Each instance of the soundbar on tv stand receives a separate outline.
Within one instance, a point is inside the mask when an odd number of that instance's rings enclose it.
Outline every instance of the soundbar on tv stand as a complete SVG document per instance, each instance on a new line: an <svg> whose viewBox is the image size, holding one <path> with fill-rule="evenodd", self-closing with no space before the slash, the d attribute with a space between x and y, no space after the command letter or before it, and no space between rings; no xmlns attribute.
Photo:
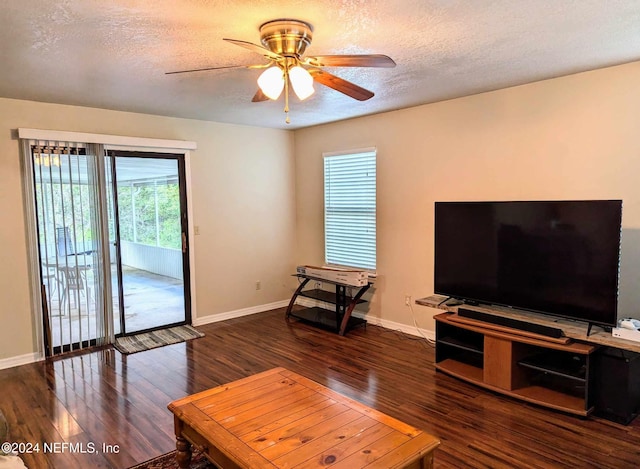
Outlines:
<svg viewBox="0 0 640 469"><path fill-rule="evenodd" d="M483 312L471 309L460 307L458 310L458 316L511 328L528 332L544 336L558 339L564 337L564 332L559 328L529 322Z"/></svg>
<svg viewBox="0 0 640 469"><path fill-rule="evenodd" d="M476 319L491 323L525 331L532 332L528 327L529 325L534 326L538 326L537 324L532 324L528 322L499 316L495 316L488 313L482 313L489 319ZM448 306L456 306L461 305L494 307L490 304L483 305L476 301L451 297L443 303ZM534 332L539 334L556 338L564 336L562 329L549 326L539 326L540 327L547 327L549 330L549 334L542 332ZM605 332L610 332L609 326L604 326L600 324L589 321L583 321L588 323L586 336L589 337L594 326L602 327ZM505 324L497 321L503 321L512 322L512 325ZM558 332L563 335L558 336ZM545 313L537 313L541 315ZM461 314L458 315L465 317Z"/></svg>
<svg viewBox="0 0 640 469"><path fill-rule="evenodd" d="M580 323L589 325L588 326L585 336L590 337L594 325L602 328L604 333L611 332L610 326L604 325L596 322L582 321L575 319L554 316L550 314L522 309L515 309L510 307L483 303L477 301L439 294L435 294L424 298L417 299L415 303L425 306L447 310L451 312L456 312L459 308L472 307L477 307L480 309L488 309L487 318L482 320L475 319L500 326L499 319L494 320L493 317L501 317L514 313L540 316L547 319L542 321L544 323L555 322L552 318L560 319L573 324L572 329L581 328ZM527 325L519 327L519 323L513 323L510 328L528 331L527 326L531 322L526 318L514 320ZM554 331L550 337L557 336L558 332ZM563 330L552 326L547 326L553 329ZM464 317L461 313L460 317Z"/></svg>

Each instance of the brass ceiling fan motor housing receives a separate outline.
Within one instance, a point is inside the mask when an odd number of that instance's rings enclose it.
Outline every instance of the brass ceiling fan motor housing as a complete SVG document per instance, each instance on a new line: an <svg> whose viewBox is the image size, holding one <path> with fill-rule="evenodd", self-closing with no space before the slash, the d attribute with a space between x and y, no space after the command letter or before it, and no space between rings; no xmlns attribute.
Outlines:
<svg viewBox="0 0 640 469"><path fill-rule="evenodd" d="M312 38L313 28L311 24L299 20L287 19L277 19L262 24L259 29L261 42L263 46L275 53L287 56L295 55L299 57L303 55L307 47L311 42Z"/></svg>

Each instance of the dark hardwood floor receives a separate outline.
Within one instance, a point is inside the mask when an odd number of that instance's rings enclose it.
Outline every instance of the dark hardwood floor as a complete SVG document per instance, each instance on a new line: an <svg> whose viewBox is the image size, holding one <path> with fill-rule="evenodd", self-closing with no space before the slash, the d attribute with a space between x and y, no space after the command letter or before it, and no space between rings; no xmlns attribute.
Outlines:
<svg viewBox="0 0 640 469"><path fill-rule="evenodd" d="M11 442L40 443L40 452L22 455L28 468L125 468L174 449L173 420L166 406L171 400L278 366L282 366L439 437L442 445L435 452L435 468L489 467L549 467L634 468L640 466L640 417L628 427L597 418L582 419L519 402L464 383L434 370L434 350L426 341L375 326L356 329L342 337L296 322L286 323L282 309L199 327L207 336L200 339L126 356L111 348L0 371L0 409L8 419ZM103 443L118 448L118 452L103 452ZM44 443L51 445L45 453ZM86 454L74 452L83 448Z"/></svg>

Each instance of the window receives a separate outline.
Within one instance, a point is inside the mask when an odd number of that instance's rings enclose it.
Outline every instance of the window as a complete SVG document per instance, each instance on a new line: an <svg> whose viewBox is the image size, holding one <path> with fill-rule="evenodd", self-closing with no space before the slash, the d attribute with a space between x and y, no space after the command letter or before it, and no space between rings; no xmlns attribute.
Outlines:
<svg viewBox="0 0 640 469"><path fill-rule="evenodd" d="M376 266L376 149L370 149L346 154L324 154L325 233L325 263L374 270Z"/></svg>

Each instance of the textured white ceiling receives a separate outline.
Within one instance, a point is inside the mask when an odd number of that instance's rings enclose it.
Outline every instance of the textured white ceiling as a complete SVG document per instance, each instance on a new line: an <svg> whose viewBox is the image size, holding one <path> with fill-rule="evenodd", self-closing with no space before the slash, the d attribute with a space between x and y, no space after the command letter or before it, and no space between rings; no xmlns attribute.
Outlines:
<svg viewBox="0 0 640 469"><path fill-rule="evenodd" d="M0 96L14 98L269 127L293 129L447 99L636 60L640 60L640 0L471 0L327 0L268 0L0 0ZM265 21L285 17L310 22L314 28L313 41L305 55L383 53L397 61L396 69L334 68L327 70L376 93L371 100L362 103L318 84L316 93L306 101L291 100L291 125L284 124L283 100L251 103L260 70L240 69L165 76L166 71L215 66L262 63L262 56L223 41L225 37L259 43L258 27Z"/></svg>

